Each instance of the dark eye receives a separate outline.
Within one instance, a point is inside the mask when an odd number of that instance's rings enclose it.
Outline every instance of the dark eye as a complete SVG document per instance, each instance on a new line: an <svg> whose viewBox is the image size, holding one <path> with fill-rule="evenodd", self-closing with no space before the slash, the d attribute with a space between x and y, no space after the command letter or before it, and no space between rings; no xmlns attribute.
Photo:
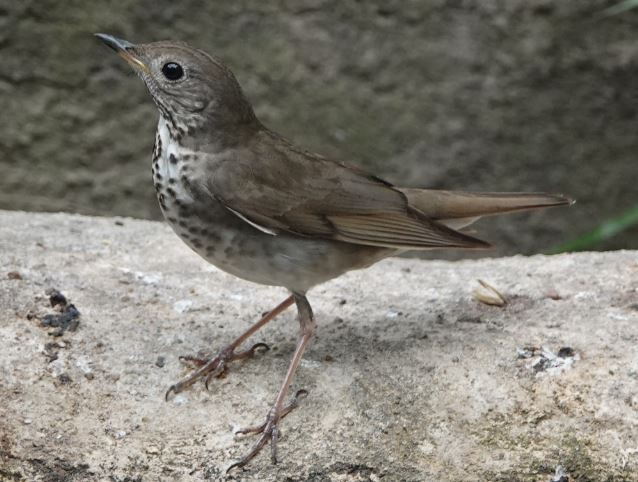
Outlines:
<svg viewBox="0 0 638 482"><path fill-rule="evenodd" d="M172 62L167 62L162 68L162 72L165 77L169 80L174 81L178 80L183 77L184 73L183 68L179 64Z"/></svg>

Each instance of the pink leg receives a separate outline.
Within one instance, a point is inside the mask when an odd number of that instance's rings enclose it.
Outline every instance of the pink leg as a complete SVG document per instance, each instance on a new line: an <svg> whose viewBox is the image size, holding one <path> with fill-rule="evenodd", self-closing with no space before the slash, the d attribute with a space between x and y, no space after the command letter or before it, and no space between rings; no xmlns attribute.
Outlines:
<svg viewBox="0 0 638 482"><path fill-rule="evenodd" d="M260 425L240 430L236 433L242 434L249 433L261 433L260 437L250 451L241 459L230 466L227 471L244 466L259 453L264 446L270 441L272 462L277 464L277 456L276 447L280 432L278 427L279 421L298 405L299 400L308 393L304 390L299 390L288 404L284 404L289 388L300 363L305 350L314 333L316 325L312 311L307 299L304 294L293 293L294 299L297 306L301 332L286 375L272 407L268 413L265 422Z"/></svg>
<svg viewBox="0 0 638 482"><path fill-rule="evenodd" d="M206 377L206 389L211 378L220 376L225 372L228 362L253 356L258 349L263 349L268 350L268 346L263 343L258 343L254 345L249 349L235 353L236 348L257 331L278 315L284 311L293 304L295 296L291 295L257 322L230 344L222 349L216 356L209 359L203 359L198 357L188 356L179 357L184 361L189 361L200 366L185 378L170 386L165 395L166 401L171 393L177 394L201 378Z"/></svg>

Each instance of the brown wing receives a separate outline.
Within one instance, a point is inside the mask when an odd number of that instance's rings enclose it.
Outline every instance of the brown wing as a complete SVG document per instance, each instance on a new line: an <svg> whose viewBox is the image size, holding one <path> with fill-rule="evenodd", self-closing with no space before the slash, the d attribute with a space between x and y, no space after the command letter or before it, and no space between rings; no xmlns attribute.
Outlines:
<svg viewBox="0 0 638 482"><path fill-rule="evenodd" d="M329 160L300 151L276 136L265 132L260 139L249 147L228 156L222 161L209 162L206 189L233 212L245 220L270 232L288 232L303 236L311 236L344 241L357 244L387 247L419 249L443 247L461 247L468 248L489 247L487 243L453 230L428 218L419 211L409 206L405 195L387 183L363 172Z"/></svg>

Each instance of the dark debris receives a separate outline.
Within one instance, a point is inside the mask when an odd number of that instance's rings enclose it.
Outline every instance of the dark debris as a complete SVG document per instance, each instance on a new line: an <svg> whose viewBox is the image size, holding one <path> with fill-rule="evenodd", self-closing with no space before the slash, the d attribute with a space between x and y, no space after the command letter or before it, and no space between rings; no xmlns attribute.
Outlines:
<svg viewBox="0 0 638 482"><path fill-rule="evenodd" d="M555 473L550 482L569 482L570 480L569 476L566 471L564 467L562 465L558 465L556 468Z"/></svg>
<svg viewBox="0 0 638 482"><path fill-rule="evenodd" d="M59 313L45 315L41 320L41 325L57 328L49 333L52 336L62 336L67 330L72 332L76 331L79 325L80 312L73 304L69 303L65 296L57 289L51 288L46 291L52 307Z"/></svg>
<svg viewBox="0 0 638 482"><path fill-rule="evenodd" d="M566 346L560 348L557 354L558 357L561 358L573 357L575 354L574 348Z"/></svg>
<svg viewBox="0 0 638 482"><path fill-rule="evenodd" d="M58 359L59 345L55 342L50 342L45 344L44 349L44 354L47 358L49 362L49 363L54 361Z"/></svg>
<svg viewBox="0 0 638 482"><path fill-rule="evenodd" d="M65 373L61 373L57 378L59 382L63 385L68 385L72 383L72 381L71 377L67 374Z"/></svg>
<svg viewBox="0 0 638 482"><path fill-rule="evenodd" d="M48 297L52 307L54 307L57 305L67 305L68 303L66 298L61 292L54 288L47 289L45 293Z"/></svg>
<svg viewBox="0 0 638 482"><path fill-rule="evenodd" d="M572 347L566 346L561 347L556 354L545 347L525 346L517 348L517 359L530 359L527 367L531 369L536 373L548 371L554 373L558 373L566 369L571 368L575 361L579 360L580 356Z"/></svg>

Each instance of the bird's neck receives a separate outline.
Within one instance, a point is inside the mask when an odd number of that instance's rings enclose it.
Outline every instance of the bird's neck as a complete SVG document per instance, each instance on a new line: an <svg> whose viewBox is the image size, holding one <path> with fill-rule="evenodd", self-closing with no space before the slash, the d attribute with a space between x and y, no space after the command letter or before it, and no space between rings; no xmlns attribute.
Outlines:
<svg viewBox="0 0 638 482"><path fill-rule="evenodd" d="M174 115L164 109L160 108L160 116L159 125L166 130L171 142L195 151L205 151L210 152L221 151L238 146L254 135L263 127L254 114L252 108L248 106L249 110L241 112L209 112L205 114L196 113L188 117Z"/></svg>

